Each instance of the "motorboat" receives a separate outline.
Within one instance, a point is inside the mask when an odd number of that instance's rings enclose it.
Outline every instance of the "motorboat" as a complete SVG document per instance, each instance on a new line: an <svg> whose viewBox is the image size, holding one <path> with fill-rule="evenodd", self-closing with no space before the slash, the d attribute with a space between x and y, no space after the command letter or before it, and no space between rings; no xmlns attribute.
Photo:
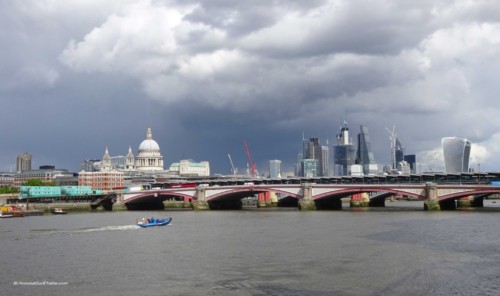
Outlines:
<svg viewBox="0 0 500 296"><path fill-rule="evenodd" d="M5 214L1 212L0 213L0 218L10 218L15 216L10 214Z"/></svg>
<svg viewBox="0 0 500 296"><path fill-rule="evenodd" d="M68 213L61 208L54 208L52 212L52 214L57 215L67 214Z"/></svg>
<svg viewBox="0 0 500 296"><path fill-rule="evenodd" d="M169 224L172 220L171 216L167 218L144 218L140 221L137 222L137 225L143 228L158 226L164 226Z"/></svg>

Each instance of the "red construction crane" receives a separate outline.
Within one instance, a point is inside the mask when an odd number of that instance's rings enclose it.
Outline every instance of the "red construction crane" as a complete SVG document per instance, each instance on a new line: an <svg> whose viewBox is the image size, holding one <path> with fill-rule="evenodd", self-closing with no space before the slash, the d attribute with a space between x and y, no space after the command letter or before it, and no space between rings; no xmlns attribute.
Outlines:
<svg viewBox="0 0 500 296"><path fill-rule="evenodd" d="M256 169L256 165L253 163L248 146L245 140L243 142L245 147L251 170L251 176L254 177L255 177Z"/></svg>

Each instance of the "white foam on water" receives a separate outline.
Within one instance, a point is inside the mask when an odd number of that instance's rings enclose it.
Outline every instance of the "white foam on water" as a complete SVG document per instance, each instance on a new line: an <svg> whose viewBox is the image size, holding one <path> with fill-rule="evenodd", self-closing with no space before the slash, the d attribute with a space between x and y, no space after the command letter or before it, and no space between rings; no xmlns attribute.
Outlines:
<svg viewBox="0 0 500 296"><path fill-rule="evenodd" d="M140 229L140 227L136 225L125 225L121 226L108 226L96 228L83 229L81 230L69 231L67 232L76 233L97 232L100 231L110 231L125 230L129 230Z"/></svg>
<svg viewBox="0 0 500 296"><path fill-rule="evenodd" d="M67 233L65 234L86 233L96 232L107 231L112 231L129 230L140 229L139 225L132 225L110 226L99 227L97 228L90 228L71 230L66 230L48 229L44 229L32 230L42 234L62 234Z"/></svg>

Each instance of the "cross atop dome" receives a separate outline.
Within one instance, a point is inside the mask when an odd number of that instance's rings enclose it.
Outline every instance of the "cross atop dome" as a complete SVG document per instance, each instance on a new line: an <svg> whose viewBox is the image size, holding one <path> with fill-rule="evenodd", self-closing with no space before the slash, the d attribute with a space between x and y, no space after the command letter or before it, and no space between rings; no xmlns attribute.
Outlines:
<svg viewBox="0 0 500 296"><path fill-rule="evenodd" d="M152 138L152 132L151 128L148 128L147 131L146 139L151 140Z"/></svg>

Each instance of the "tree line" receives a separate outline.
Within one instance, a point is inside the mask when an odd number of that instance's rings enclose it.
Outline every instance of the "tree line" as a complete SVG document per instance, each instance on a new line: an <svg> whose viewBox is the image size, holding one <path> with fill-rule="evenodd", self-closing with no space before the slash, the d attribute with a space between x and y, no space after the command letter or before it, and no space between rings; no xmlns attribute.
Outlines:
<svg viewBox="0 0 500 296"><path fill-rule="evenodd" d="M24 186L56 186L56 184L54 181L50 182L43 182L42 180L38 179L30 179L28 180L21 185ZM0 194L6 194L19 193L19 189L17 187L7 186L0 186Z"/></svg>

